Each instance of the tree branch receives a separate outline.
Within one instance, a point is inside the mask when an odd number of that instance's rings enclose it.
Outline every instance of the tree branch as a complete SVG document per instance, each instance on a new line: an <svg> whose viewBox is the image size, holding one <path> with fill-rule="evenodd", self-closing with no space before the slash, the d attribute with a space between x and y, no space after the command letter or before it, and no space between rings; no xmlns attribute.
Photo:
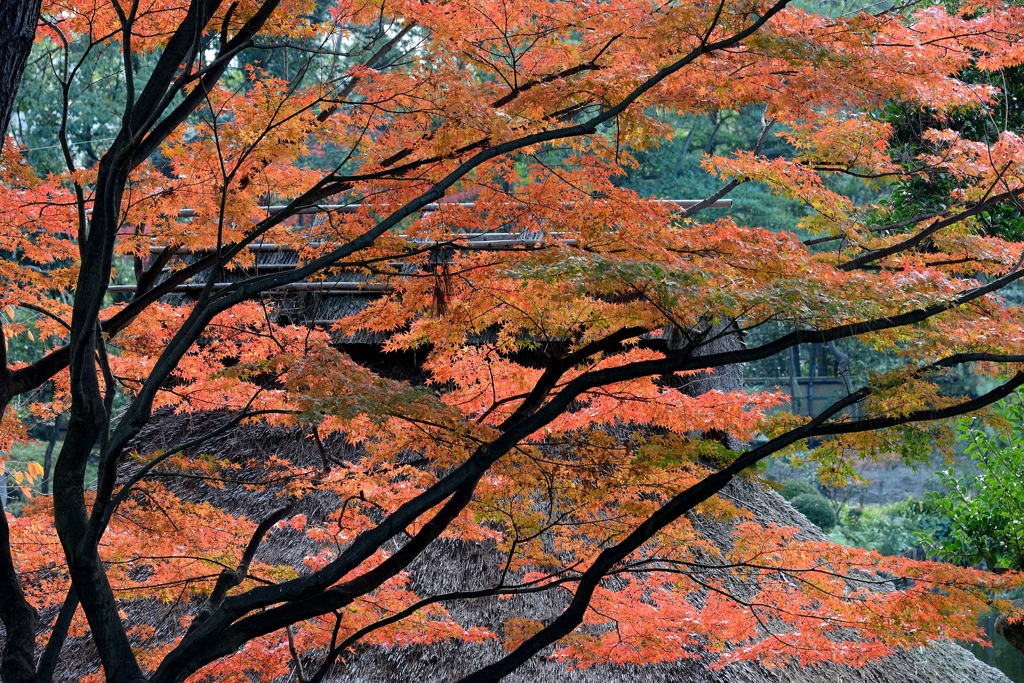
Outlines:
<svg viewBox="0 0 1024 683"><path fill-rule="evenodd" d="M228 590L242 583L248 575L249 567L266 533L279 521L285 518L294 508L293 502L288 504L274 511L257 526L235 570L223 569L208 599L191 624L189 630L195 628L208 619L210 615L220 607L226 595Z"/></svg>
<svg viewBox="0 0 1024 683"><path fill-rule="evenodd" d="M983 212L1004 201L1018 197L1024 192L1024 187L995 195L958 214L936 221L913 236L898 243L885 248L874 250L839 265L840 270L849 271L862 267L874 261L908 250L922 243L925 239L943 228L953 225L965 219Z"/></svg>
<svg viewBox="0 0 1024 683"><path fill-rule="evenodd" d="M75 588L71 586L67 593L38 664L34 683L50 683L59 660L63 644L67 637L70 625L79 604Z"/></svg>
<svg viewBox="0 0 1024 683"><path fill-rule="evenodd" d="M863 389L835 403L806 425L774 439L736 459L729 467L708 477L677 495L645 521L622 541L604 550L582 576L570 605L554 621L532 636L503 658L461 679L459 683L496 683L546 647L572 632L582 621L594 592L602 579L620 562L664 528L720 491L742 471L786 446L811 436L839 433L828 429L827 421L842 410L867 396L871 390ZM908 415L846 423L849 432L875 430L881 425L892 426L965 414L1004 398L1024 383L1024 372L1017 374L1007 383L977 399L941 410L918 411Z"/></svg>

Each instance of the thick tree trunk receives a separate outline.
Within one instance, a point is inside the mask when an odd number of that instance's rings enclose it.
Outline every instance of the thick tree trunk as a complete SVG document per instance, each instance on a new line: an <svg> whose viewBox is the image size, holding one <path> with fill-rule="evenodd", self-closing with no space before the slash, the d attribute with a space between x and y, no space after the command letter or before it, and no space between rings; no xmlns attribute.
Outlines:
<svg viewBox="0 0 1024 683"><path fill-rule="evenodd" d="M1024 622L1016 621L1011 623L1005 615L1000 615L995 624L995 629L998 634L1003 636L1018 652L1024 655ZM1011 602L1015 607L1024 608L1024 599L1016 599Z"/></svg>
<svg viewBox="0 0 1024 683"><path fill-rule="evenodd" d="M725 393L743 390L743 369L741 364L732 364L727 366L713 368L709 371L700 372L688 377L683 388L686 393L692 396L699 396L710 391L720 391ZM719 337L695 350L693 355L697 357L743 350L745 347L739 330L722 333Z"/></svg>
<svg viewBox="0 0 1024 683"><path fill-rule="evenodd" d="M0 5L0 147L6 137L10 118L17 93L31 48L40 14L41 0L4 0Z"/></svg>
<svg viewBox="0 0 1024 683"><path fill-rule="evenodd" d="M35 673L34 656L37 615L35 610L26 600L15 569L10 549L9 527L7 522L6 511L0 509L0 618L7 634L0 660L0 679L5 683L31 683L34 679ZM1 417L5 406L0 406ZM4 341L0 337L0 345Z"/></svg>
<svg viewBox="0 0 1024 683"><path fill-rule="evenodd" d="M35 610L26 600L13 563L6 512L0 510L0 617L5 627L6 637L0 661L0 679L5 683L30 683L35 679L35 634L38 617ZM33 41L40 14L41 0L6 0L0 4L0 151L5 141L11 114ZM5 352L0 352L3 400L0 404L0 419L8 403L10 379ZM5 345L5 340L0 334L0 344Z"/></svg>
<svg viewBox="0 0 1024 683"><path fill-rule="evenodd" d="M54 523L68 562L68 571L92 632L107 680L111 683L132 683L144 680L119 615L115 598L98 552L98 538L90 538L90 507L86 501L84 484L87 463L93 449L109 426L109 417L97 371L98 319L111 273L118 214L129 169L125 161L128 157L123 140L127 135L123 131L99 164L90 230L84 245L69 333L69 385L72 399L66 437L54 466L53 481Z"/></svg>

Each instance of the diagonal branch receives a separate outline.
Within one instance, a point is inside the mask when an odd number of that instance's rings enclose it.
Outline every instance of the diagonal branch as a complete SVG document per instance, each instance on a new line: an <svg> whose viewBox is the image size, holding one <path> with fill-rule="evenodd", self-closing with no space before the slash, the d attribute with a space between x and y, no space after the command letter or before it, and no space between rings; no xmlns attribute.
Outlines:
<svg viewBox="0 0 1024 683"><path fill-rule="evenodd" d="M189 629L194 628L202 623L215 611L219 608L226 596L228 590L242 583L248 575L249 567L266 533L278 522L290 514L294 507L293 502L288 504L274 511L257 526L235 570L224 569L219 576L212 592L205 604L193 621Z"/></svg>
<svg viewBox="0 0 1024 683"><path fill-rule="evenodd" d="M698 505L715 495L742 471L786 446L811 436L839 433L828 421L845 408L861 400L871 392L863 389L835 403L810 422L744 454L725 469L710 476L674 497L622 541L604 550L582 576L570 605L551 623L525 641L505 657L463 678L459 683L496 683L548 646L570 633L581 624L595 590L603 578L619 563L662 530ZM1000 387L976 399L943 409L920 411L901 416L863 420L845 423L848 432L872 431L880 426L892 426L965 414L1003 399L1024 383L1024 372L1020 372Z"/></svg>
<svg viewBox="0 0 1024 683"><path fill-rule="evenodd" d="M741 184L748 180L743 177L737 177L732 179L722 187L711 195L681 213L679 218L688 218L705 209L724 197ZM767 119L762 121L762 129L756 142L753 152L755 157L759 155L767 138L768 134L775 122L775 119Z"/></svg>
<svg viewBox="0 0 1024 683"><path fill-rule="evenodd" d="M203 102L235 57L251 45L254 38L278 6L280 0L265 0L254 14L232 38L222 45L221 51L212 64L208 66L199 81L177 106L150 129L148 133L139 142L132 155L130 165L135 167L149 157L170 134ZM152 120L161 114L162 108L151 113ZM148 120L140 130L147 130L152 122Z"/></svg>
<svg viewBox="0 0 1024 683"><path fill-rule="evenodd" d="M51 630L50 635L39 661L35 677L35 683L50 683L59 660L62 648L68 634L71 623L79 604L77 593L72 585L68 591L60 609L56 620Z"/></svg>
<svg viewBox="0 0 1024 683"><path fill-rule="evenodd" d="M172 273L163 281L144 292L137 291L135 297L123 308L110 318L101 323L103 332L106 336L114 336L131 324L146 308L164 296L174 291L174 288L211 267L216 261L216 254L210 254L201 258L194 263ZM10 372L10 391L12 396L28 392L40 386L66 367L70 359L70 347L65 345L54 349L41 358L26 366Z"/></svg>
<svg viewBox="0 0 1024 683"><path fill-rule="evenodd" d="M952 216L938 220L911 237L898 243L885 248L874 250L839 265L840 270L851 271L883 258L914 248L920 244L927 238L942 229L948 227L987 210L1005 201L1014 199L1024 193L1024 188L1019 188L995 195L976 204L972 207Z"/></svg>

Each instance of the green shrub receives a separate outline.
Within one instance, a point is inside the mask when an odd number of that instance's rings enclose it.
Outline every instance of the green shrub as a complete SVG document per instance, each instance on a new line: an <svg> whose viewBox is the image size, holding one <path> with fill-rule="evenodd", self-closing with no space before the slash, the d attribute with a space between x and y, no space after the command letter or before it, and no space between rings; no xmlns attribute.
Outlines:
<svg viewBox="0 0 1024 683"><path fill-rule="evenodd" d="M884 555L899 556L920 548L923 552L932 553L936 545L949 537L951 522L934 503L916 499L909 499L882 505L868 505L860 507L844 507L839 517L837 526L829 536L840 544L874 550Z"/></svg>
<svg viewBox="0 0 1024 683"><path fill-rule="evenodd" d="M951 520L951 527L947 537L936 542L932 555L946 560L972 564L984 563L990 569L1007 568L1017 570L1024 569L1024 452L1024 397L1019 394L996 405L992 421L1001 430L985 429L969 420L961 420L958 437L976 470L958 472L952 468L937 473L946 488L946 492L929 494L926 501Z"/></svg>
<svg viewBox="0 0 1024 683"><path fill-rule="evenodd" d="M793 479L789 479L780 483L778 491L786 500L791 501L798 496L803 495L821 496L819 490L811 483L803 480Z"/></svg>
<svg viewBox="0 0 1024 683"><path fill-rule="evenodd" d="M793 506L813 523L826 532L830 531L836 524L837 520L835 512L830 502L821 495L816 493L802 493L792 498L790 502Z"/></svg>

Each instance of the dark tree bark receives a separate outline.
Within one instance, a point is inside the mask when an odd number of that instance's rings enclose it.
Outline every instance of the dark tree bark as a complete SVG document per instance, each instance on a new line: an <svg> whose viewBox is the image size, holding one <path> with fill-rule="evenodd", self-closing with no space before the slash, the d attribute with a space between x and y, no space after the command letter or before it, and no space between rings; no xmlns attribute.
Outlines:
<svg viewBox="0 0 1024 683"><path fill-rule="evenodd" d="M739 363L729 363L698 373L686 378L681 389L690 396L700 396L710 391L716 390L724 393L743 390L743 366ZM740 351L746 348L741 334L734 323L726 327L714 328L709 335L712 339L693 350L694 358Z"/></svg>
<svg viewBox="0 0 1024 683"><path fill-rule="evenodd" d="M36 611L25 599L9 551L9 530L5 512L0 517L0 600L0 617L5 627L7 634L0 665L0 679L5 683L28 683L34 680L35 672L34 654L37 619Z"/></svg>
<svg viewBox="0 0 1024 683"><path fill-rule="evenodd" d="M39 617L35 609L26 599L13 560L10 543L10 534L6 511L0 507L0 619L4 626L6 637L0 656L0 679L5 683L33 683L35 675L35 633ZM12 374L7 365L6 340L3 325L0 321L0 415L1 419L11 397L9 392Z"/></svg>
<svg viewBox="0 0 1024 683"><path fill-rule="evenodd" d="M998 634L1003 636L1020 654L1024 655L1024 623L1017 621L1011 622L1006 615L1000 615L995 623L995 629ZM1019 608L1024 608L1024 599L1017 599L1012 601L1013 606Z"/></svg>
<svg viewBox="0 0 1024 683"><path fill-rule="evenodd" d="M6 638L0 660L0 679L5 683L27 683L34 680L35 672L34 656L35 632L38 618L35 610L25 599L11 556L6 512L0 511L0 609L0 616L6 631ZM41 0L5 0L0 6L0 151L4 144L14 103L32 45L40 13ZM11 377L7 367L6 354L0 351L0 380L5 386L0 389L0 417L9 402ZM0 348L6 343L0 334Z"/></svg>
<svg viewBox="0 0 1024 683"><path fill-rule="evenodd" d="M31 49L40 13L41 0L5 0L0 6L0 147L6 138L9 122L15 99Z"/></svg>

